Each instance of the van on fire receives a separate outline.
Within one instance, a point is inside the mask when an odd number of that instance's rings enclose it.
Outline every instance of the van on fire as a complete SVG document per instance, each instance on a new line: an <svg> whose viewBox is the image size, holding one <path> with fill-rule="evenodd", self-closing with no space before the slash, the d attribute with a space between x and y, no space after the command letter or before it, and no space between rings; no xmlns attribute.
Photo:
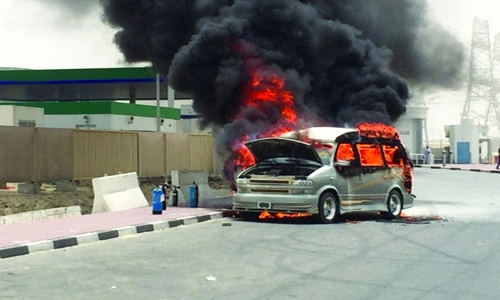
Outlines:
<svg viewBox="0 0 500 300"><path fill-rule="evenodd" d="M332 223L338 221L341 215L352 212L383 212L390 218L398 218L403 210L412 207L414 198L412 192L412 164L395 128L391 126L380 124L362 124L355 128L315 127L286 133L274 138L264 138L250 141L245 144L254 157L255 164L239 173L236 179L236 191L233 197L233 209L245 217L255 216L263 213L308 214L315 215L320 223Z"/></svg>

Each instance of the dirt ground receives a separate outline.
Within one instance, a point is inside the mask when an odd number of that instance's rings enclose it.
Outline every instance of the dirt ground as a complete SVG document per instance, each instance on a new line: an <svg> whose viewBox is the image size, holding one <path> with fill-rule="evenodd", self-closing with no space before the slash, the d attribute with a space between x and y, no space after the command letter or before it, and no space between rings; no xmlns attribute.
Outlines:
<svg viewBox="0 0 500 300"><path fill-rule="evenodd" d="M76 192L61 192L49 190L42 190L38 193L34 194L27 194L19 193L16 191L4 190L0 191L0 216L14 214L31 211L48 209L52 208L73 206L77 205L81 207L82 214L87 214L91 213L92 209L94 195L91 187L78 187Z"/></svg>
<svg viewBox="0 0 500 300"><path fill-rule="evenodd" d="M80 206L82 214L90 214L92 210L94 195L90 182L80 182L75 192L58 192L54 185L46 184L42 184L39 192L35 194L23 194L13 190L0 190L0 216L14 214L31 211L48 209L57 207ZM151 183L141 183L141 189L147 201L151 204L152 189L157 186ZM209 179L209 183L212 188L220 188L229 186L221 178Z"/></svg>

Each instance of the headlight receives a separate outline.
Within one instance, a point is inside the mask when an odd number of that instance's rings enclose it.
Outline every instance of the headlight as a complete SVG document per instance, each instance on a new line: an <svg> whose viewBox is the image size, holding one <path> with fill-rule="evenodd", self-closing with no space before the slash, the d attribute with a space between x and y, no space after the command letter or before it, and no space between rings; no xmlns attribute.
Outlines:
<svg viewBox="0 0 500 300"><path fill-rule="evenodd" d="M245 186L245 187L238 186L237 189L238 192L241 193L246 193L250 190Z"/></svg>
<svg viewBox="0 0 500 300"><path fill-rule="evenodd" d="M293 183L293 185L298 186L313 186L314 184L315 183L311 180L295 180Z"/></svg>

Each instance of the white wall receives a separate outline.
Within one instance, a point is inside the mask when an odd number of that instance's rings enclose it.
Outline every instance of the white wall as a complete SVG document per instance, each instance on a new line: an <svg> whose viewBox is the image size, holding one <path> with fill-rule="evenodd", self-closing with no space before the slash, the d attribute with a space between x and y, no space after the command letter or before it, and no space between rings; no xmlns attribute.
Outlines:
<svg viewBox="0 0 500 300"><path fill-rule="evenodd" d="M452 154L455 162L457 159L457 142L468 142L470 146L471 163L475 164L480 163L480 158L479 149L480 145L479 141L485 131L483 127L479 125L475 125L468 123L464 122L463 124L457 125L449 125L450 137L450 149L453 153Z"/></svg>
<svg viewBox="0 0 500 300"><path fill-rule="evenodd" d="M186 105L192 105L193 101L194 100L186 100L182 99L184 100L175 100L173 108L181 108L181 106ZM136 104L152 106L156 107L157 103L156 100L136 100ZM169 107L169 104L167 99L161 99L160 102L160 106L163 107ZM130 101L125 101L121 100L119 101L115 101L117 102L126 103L130 103Z"/></svg>
<svg viewBox="0 0 500 300"><path fill-rule="evenodd" d="M157 131L156 118L120 115L94 114L85 115L81 114L82 115L45 115L45 127L57 128L82 129L111 130L151 131ZM160 132L176 132L176 120L167 119L163 119L164 121L160 128ZM89 117L86 119L83 117L85 116Z"/></svg>
<svg viewBox="0 0 500 300"><path fill-rule="evenodd" d="M44 127L44 112L43 108L27 107L18 106L10 105L2 105L0 108L0 125L5 126L19 126L19 121L30 121L34 122L37 127Z"/></svg>
<svg viewBox="0 0 500 300"><path fill-rule="evenodd" d="M414 145L413 139L413 135L415 134L413 131L412 120L410 119L400 119L395 125L395 126L398 131L400 135L400 137L405 147L409 153L413 153Z"/></svg>
<svg viewBox="0 0 500 300"><path fill-rule="evenodd" d="M394 125L397 129L400 135L402 141L410 155L415 154L422 154L423 148L426 142L423 135L423 122L427 117L427 113L428 109L425 107L421 107L409 106L405 115L400 118ZM422 127L418 126L422 123Z"/></svg>
<svg viewBox="0 0 500 300"><path fill-rule="evenodd" d="M17 126L19 123L19 121L35 121L35 126L38 127L43 127L44 125L44 109L42 108L29 107L19 106L15 106L14 109L14 126Z"/></svg>
<svg viewBox="0 0 500 300"><path fill-rule="evenodd" d="M116 130L122 130L145 131L157 131L157 118L145 117L134 116L118 115L111 115L111 125L109 129ZM176 120L168 119L160 119L164 121L160 126L160 132L168 132L175 133L177 128L176 124ZM131 120L131 116L134 119Z"/></svg>
<svg viewBox="0 0 500 300"><path fill-rule="evenodd" d="M45 127L56 128L61 128L76 129L77 127L81 129L110 129L110 115L89 115L79 114L77 115L45 115ZM85 119L84 116L88 116L88 119Z"/></svg>
<svg viewBox="0 0 500 300"><path fill-rule="evenodd" d="M3 105L1 106L0 107L0 125L3 126L14 126L14 106L11 106Z"/></svg>

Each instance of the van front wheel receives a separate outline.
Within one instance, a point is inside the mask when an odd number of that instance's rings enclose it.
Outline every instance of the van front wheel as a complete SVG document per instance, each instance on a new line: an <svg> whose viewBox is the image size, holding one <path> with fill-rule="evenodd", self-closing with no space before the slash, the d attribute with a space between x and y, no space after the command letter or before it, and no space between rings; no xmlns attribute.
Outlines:
<svg viewBox="0 0 500 300"><path fill-rule="evenodd" d="M336 222L339 218L339 203L337 198L332 192L328 192L321 195L321 196L318 202L318 221L323 224L328 224Z"/></svg>

